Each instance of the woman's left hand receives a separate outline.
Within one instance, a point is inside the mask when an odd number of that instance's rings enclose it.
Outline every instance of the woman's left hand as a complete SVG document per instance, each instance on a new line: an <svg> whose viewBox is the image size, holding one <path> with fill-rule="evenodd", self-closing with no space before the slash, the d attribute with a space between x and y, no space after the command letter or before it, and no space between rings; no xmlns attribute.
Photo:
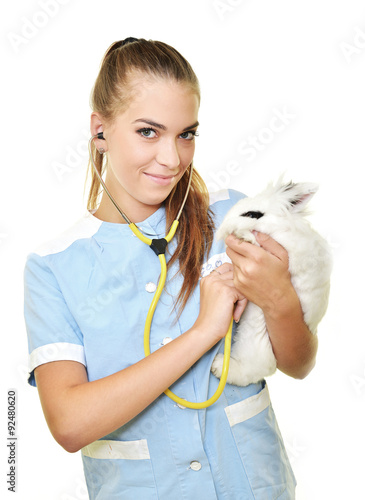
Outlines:
<svg viewBox="0 0 365 500"><path fill-rule="evenodd" d="M237 289L250 301L256 304L265 312L269 313L275 310L282 305L284 306L287 299L294 292L288 267L289 263L288 253L281 245L268 235L258 232L254 232L255 236L259 246L240 240L233 235L229 235L226 239L227 249L227 254L232 261L234 268L234 283Z"/></svg>
<svg viewBox="0 0 365 500"><path fill-rule="evenodd" d="M232 261L234 276L233 281L235 286L247 299L260 307L263 311L274 354L277 361L277 367L286 374L295 378L305 378L314 366L318 345L317 336L312 334L305 323L299 298L292 284L289 269L289 259L287 251L278 243L266 234L254 232L255 238L260 246L242 241L231 235L226 238L227 254Z"/></svg>

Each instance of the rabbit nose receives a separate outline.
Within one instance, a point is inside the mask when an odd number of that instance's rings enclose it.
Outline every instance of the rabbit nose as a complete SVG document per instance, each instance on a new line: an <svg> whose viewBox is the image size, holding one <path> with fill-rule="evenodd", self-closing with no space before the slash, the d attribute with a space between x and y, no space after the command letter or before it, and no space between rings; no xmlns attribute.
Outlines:
<svg viewBox="0 0 365 500"><path fill-rule="evenodd" d="M258 211L249 211L242 214L240 215L243 217L247 217L255 219L259 219L265 215L262 212Z"/></svg>

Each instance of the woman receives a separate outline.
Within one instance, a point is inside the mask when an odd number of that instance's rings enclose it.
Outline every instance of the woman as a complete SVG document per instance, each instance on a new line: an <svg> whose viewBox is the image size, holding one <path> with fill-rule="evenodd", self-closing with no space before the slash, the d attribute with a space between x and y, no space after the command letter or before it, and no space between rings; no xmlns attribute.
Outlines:
<svg viewBox="0 0 365 500"><path fill-rule="evenodd" d="M227 385L218 402L204 410L192 410L176 404L162 393L169 387L187 401L204 401L214 393L219 382L209 371L233 316L238 321L249 299L263 309L279 369L291 376L302 379L314 366L317 342L304 323L299 301L291 283L286 250L266 235L257 234L261 248L236 240L233 236L227 237L227 254L233 263L225 261L225 243L214 240L214 233L228 209L243 195L234 191L218 193L210 206L204 183L194 169L191 186L176 235L167 248L168 279L155 313L150 333L151 356L143 357L143 327L160 272L159 259L133 233L104 190L99 204L100 180L93 171L89 200L89 214L58 239L29 256L25 272L26 314L31 366L30 383L37 386L46 420L55 439L69 452L81 450L90 499L294 499L295 481L273 413L265 381L245 387ZM188 187L197 133L200 96L197 78L187 61L173 48L163 43L131 38L113 44L105 54L92 94L91 132L93 137L93 158L99 173L105 172L105 183L114 200L148 238L163 238L178 212Z"/></svg>

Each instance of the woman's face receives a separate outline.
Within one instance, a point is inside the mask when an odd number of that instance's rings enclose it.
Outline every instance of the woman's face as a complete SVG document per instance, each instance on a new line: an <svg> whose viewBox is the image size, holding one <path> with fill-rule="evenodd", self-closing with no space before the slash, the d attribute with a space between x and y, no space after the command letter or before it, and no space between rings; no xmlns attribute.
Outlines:
<svg viewBox="0 0 365 500"><path fill-rule="evenodd" d="M148 82L135 78L134 87L137 91L127 110L118 116L110 128L104 126L105 141L101 141L108 154L108 168L106 176L106 184L119 205L132 221L140 222L157 210L180 179L193 159L195 144L194 135L198 126L199 97L186 85L168 80L161 80Z"/></svg>

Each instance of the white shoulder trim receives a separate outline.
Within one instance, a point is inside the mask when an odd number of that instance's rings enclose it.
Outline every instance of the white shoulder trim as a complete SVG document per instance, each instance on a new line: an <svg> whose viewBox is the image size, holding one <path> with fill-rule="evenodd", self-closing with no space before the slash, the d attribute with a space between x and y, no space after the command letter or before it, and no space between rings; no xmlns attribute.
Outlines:
<svg viewBox="0 0 365 500"><path fill-rule="evenodd" d="M39 246L34 253L35 253L42 257L44 256L61 252L66 249L76 241L80 239L92 237L97 232L103 222L89 213L87 213L72 226L61 234L60 236Z"/></svg>
<svg viewBox="0 0 365 500"><path fill-rule="evenodd" d="M209 193L209 201L210 205L212 205L217 202L220 201L230 200L230 197L228 189L223 189L217 192Z"/></svg>
<svg viewBox="0 0 365 500"><path fill-rule="evenodd" d="M84 346L80 345L63 342L59 342L38 347L31 352L29 359L29 372L31 373L36 367L49 362L58 361L76 361L86 366L86 362L84 350Z"/></svg>
<svg viewBox="0 0 365 500"><path fill-rule="evenodd" d="M102 440L95 441L81 449L82 454L85 456L96 459L116 459L139 460L149 459L150 455L146 439L140 439L142 440L130 441Z"/></svg>

